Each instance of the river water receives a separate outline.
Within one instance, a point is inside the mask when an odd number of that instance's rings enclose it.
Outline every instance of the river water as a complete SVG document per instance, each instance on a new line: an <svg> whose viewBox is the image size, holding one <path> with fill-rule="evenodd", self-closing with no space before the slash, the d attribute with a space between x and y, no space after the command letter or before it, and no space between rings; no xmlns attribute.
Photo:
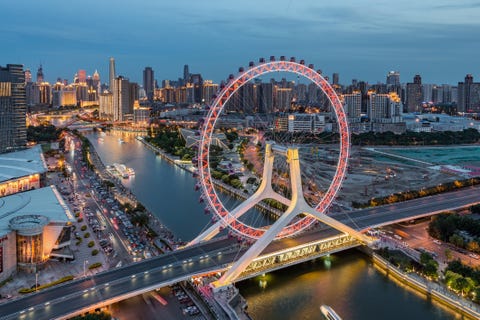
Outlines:
<svg viewBox="0 0 480 320"><path fill-rule="evenodd" d="M248 312L255 319L322 319L318 306L325 304L332 306L343 319L461 319L459 315L388 279L373 267L367 257L355 250L351 250L325 258L299 265L237 284L249 305ZM194 191L195 179L187 172L156 156L131 134L112 132L105 135L91 134L87 135L105 164L122 163L135 170L136 176L122 181L148 209L178 237L184 240L190 240L208 225L211 217L204 214L204 205L198 202L199 193Z"/></svg>

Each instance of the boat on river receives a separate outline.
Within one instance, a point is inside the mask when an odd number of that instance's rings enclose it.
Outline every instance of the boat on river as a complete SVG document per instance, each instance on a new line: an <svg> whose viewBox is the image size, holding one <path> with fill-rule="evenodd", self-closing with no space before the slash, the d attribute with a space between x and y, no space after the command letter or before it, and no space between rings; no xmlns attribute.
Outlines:
<svg viewBox="0 0 480 320"><path fill-rule="evenodd" d="M324 317L328 320L342 320L342 319L333 309L333 308L327 305L321 305L320 308L320 310Z"/></svg>
<svg viewBox="0 0 480 320"><path fill-rule="evenodd" d="M119 176L122 178L126 179L130 177L135 175L135 172L133 168L129 168L127 167L123 164L117 163L112 164L114 165L108 166L107 165L107 170L112 174Z"/></svg>

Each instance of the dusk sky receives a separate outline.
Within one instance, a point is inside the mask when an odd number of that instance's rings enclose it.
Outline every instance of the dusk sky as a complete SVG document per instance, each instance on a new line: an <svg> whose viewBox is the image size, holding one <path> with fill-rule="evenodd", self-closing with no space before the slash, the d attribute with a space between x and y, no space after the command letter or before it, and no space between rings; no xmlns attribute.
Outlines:
<svg viewBox="0 0 480 320"><path fill-rule="evenodd" d="M252 60L257 62L259 57L280 56L294 56L314 65L326 75L339 72L341 84L349 84L353 78L373 83L385 81L386 73L391 70L400 70L401 82L411 82L415 74L420 74L424 83L458 83L470 72L476 81L480 81L480 1L453 0L357 1L282 0L232 1L194 0L182 1L144 0L134 1L128 0L36 1L2 1L0 27L1 38L0 65L4 66L8 63L19 63L30 69L34 75L41 62L47 80L53 83L58 76L71 81L77 69L85 69L90 76L97 68L103 81L107 83L109 57L115 57L117 73L141 83L143 67L151 65L160 84L162 79L176 79L183 75L183 64L189 64L191 73L201 73L204 79L211 79L218 83Z"/></svg>

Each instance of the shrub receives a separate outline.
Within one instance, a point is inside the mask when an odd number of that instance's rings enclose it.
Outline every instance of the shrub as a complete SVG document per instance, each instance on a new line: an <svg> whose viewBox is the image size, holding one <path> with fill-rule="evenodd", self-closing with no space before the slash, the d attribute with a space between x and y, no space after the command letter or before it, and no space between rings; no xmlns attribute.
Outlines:
<svg viewBox="0 0 480 320"><path fill-rule="evenodd" d="M78 218L77 221L78 222L80 223L83 222L83 218Z"/></svg>
<svg viewBox="0 0 480 320"><path fill-rule="evenodd" d="M81 229L79 230L84 231L88 228L87 227L86 225L82 225Z"/></svg>
<svg viewBox="0 0 480 320"><path fill-rule="evenodd" d="M96 263L91 264L88 268L90 270L101 267L102 265L102 263L98 262Z"/></svg>
<svg viewBox="0 0 480 320"><path fill-rule="evenodd" d="M76 219L77 218L80 216L80 212L76 212L75 215Z"/></svg>
<svg viewBox="0 0 480 320"><path fill-rule="evenodd" d="M93 242L95 241L91 241L88 243L88 246L89 248L93 247L95 243Z"/></svg>
<svg viewBox="0 0 480 320"><path fill-rule="evenodd" d="M92 250L91 254L93 255L91 256L96 256L99 252L97 249L93 249L95 250Z"/></svg>
<svg viewBox="0 0 480 320"><path fill-rule="evenodd" d="M89 238L90 237L90 233L88 232L87 232L84 234L84 238Z"/></svg>
<svg viewBox="0 0 480 320"><path fill-rule="evenodd" d="M39 286L36 289L35 287L31 288L21 288L18 293L25 294L29 293L43 289L45 289L61 283L73 280L75 278L71 275L69 275L52 282Z"/></svg>

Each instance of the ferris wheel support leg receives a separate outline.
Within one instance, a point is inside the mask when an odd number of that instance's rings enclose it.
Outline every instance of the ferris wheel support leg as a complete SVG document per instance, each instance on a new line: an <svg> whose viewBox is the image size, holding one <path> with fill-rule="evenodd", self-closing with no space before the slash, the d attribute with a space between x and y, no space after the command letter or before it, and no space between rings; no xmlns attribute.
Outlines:
<svg viewBox="0 0 480 320"><path fill-rule="evenodd" d="M296 212L294 207L291 207L264 233L262 237L257 240L232 266L221 278L213 283L213 287L221 287L232 283L247 267L251 262L254 259L268 246L281 231L299 212Z"/></svg>
<svg viewBox="0 0 480 320"><path fill-rule="evenodd" d="M213 283L213 286L218 287L227 285L233 282L248 266L275 238L290 221L296 216L301 213L306 203L303 197L300 172L300 168L298 154L298 149L289 149L287 155L287 161L289 162L292 187L292 198L289 207L285 213L273 224L270 227L232 266L219 280Z"/></svg>
<svg viewBox="0 0 480 320"><path fill-rule="evenodd" d="M203 241L209 240L215 236L220 232L220 227L230 224L234 220L240 217L262 200L269 198L276 200L285 205L290 205L290 200L277 193L273 190L271 185L274 156L273 152L271 150L271 145L267 143L262 181L259 187L253 195L243 202L228 215L211 226L207 230L203 232L190 242L189 242L187 246L197 244Z"/></svg>

